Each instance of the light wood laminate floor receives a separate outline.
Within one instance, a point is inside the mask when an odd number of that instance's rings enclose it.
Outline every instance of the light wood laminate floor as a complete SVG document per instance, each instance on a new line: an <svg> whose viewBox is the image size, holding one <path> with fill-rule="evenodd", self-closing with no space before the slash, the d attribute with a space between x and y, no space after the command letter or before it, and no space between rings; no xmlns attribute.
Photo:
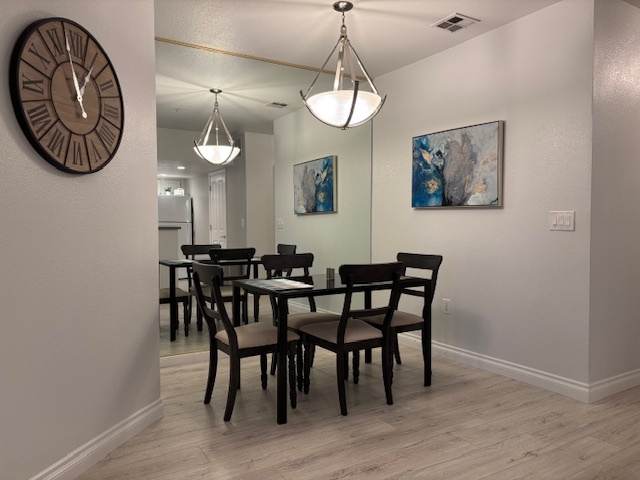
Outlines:
<svg viewBox="0 0 640 480"><path fill-rule="evenodd" d="M166 367L160 370L165 417L123 445L83 475L80 480L133 479L181 480L202 479L280 480L381 479L512 480L516 479L619 480L640 479L640 386L597 403L589 405L523 383L435 356L433 386L421 386L420 351L403 345L403 364L394 368L394 406L385 404L378 352L369 366L362 362L359 386L349 381L347 389L348 417L339 415L334 356L318 348L309 395L300 395L297 409L289 411L289 424L276 425L274 376L267 390L260 389L259 361L255 358L242 361L242 383L231 422L222 421L228 382L228 360L223 354L211 405L202 404L207 373L207 363Z"/></svg>

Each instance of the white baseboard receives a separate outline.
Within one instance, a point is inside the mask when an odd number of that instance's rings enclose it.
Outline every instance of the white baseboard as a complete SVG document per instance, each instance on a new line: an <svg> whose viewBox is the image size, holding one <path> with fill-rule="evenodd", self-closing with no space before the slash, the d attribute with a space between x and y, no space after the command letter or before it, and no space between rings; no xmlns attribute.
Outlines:
<svg viewBox="0 0 640 480"><path fill-rule="evenodd" d="M435 341L432 341L432 353L461 363L479 368L552 391L586 403L591 403L633 387L640 385L640 370L632 371L589 384L581 382L488 356ZM409 332L399 335L399 341L403 344L417 348L421 348L421 335Z"/></svg>
<svg viewBox="0 0 640 480"><path fill-rule="evenodd" d="M29 480L73 480L105 457L119 446L163 417L163 401L159 397L156 401L134 413L129 417L78 448L59 461L33 477Z"/></svg>
<svg viewBox="0 0 640 480"><path fill-rule="evenodd" d="M640 385L640 369L632 371L602 380L594 382L590 385L589 394L589 403L591 403L636 386Z"/></svg>

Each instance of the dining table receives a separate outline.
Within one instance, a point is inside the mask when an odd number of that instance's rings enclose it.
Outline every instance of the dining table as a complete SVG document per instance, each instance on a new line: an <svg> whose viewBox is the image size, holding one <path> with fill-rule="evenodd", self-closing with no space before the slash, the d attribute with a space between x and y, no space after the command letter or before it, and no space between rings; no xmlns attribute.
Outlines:
<svg viewBox="0 0 640 480"><path fill-rule="evenodd" d="M195 260L204 263L211 263L211 261L206 259L199 260L185 259L163 259L159 260L159 264L170 269L169 281L170 297L169 295L170 317L170 341L175 341L178 328L178 303L175 295L176 289L176 270L180 268L190 268ZM254 279L259 276L259 266L262 262L260 257L254 257L251 261ZM218 262L220 265L227 266L241 265L245 264L246 260L226 260Z"/></svg>
<svg viewBox="0 0 640 480"><path fill-rule="evenodd" d="M288 380L287 367L287 339L289 300L311 296L315 297L342 294L346 293L346 285L341 282L340 278L334 278L325 274L314 274L306 277L287 277L288 282L284 282L280 279L251 279L235 280L231 283L233 287L232 320L236 326L240 326L240 303L241 291L245 290L250 293L269 296L275 298L278 310L277 335L278 340L277 361L277 392L276 397L277 409L277 424L287 424L287 384ZM373 291L388 290L392 288L392 282L377 282L373 283L354 285L353 292L363 292L365 308L371 308L371 295ZM400 280L401 288L425 287L430 281L429 279L409 276L403 276ZM429 335L432 330L428 324ZM428 364L428 372L432 367Z"/></svg>

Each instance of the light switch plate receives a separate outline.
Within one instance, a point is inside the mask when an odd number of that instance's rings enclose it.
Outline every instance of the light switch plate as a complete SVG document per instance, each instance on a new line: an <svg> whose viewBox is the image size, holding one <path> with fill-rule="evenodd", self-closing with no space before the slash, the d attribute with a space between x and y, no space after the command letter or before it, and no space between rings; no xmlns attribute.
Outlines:
<svg viewBox="0 0 640 480"><path fill-rule="evenodd" d="M549 229L553 231L575 231L575 211L550 211L549 214Z"/></svg>

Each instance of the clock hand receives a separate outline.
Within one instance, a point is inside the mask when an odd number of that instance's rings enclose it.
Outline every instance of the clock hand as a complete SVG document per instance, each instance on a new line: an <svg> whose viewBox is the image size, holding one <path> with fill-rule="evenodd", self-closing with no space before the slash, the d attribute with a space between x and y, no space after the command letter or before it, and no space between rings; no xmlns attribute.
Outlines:
<svg viewBox="0 0 640 480"><path fill-rule="evenodd" d="M77 100L81 107L82 113L82 117L86 119L87 115L84 109L83 103L83 99L78 80L73 64L70 47L68 39L67 31L65 29L65 39L66 49L68 56L72 74L74 85L77 95Z"/></svg>
<svg viewBox="0 0 640 480"><path fill-rule="evenodd" d="M90 79L91 74L93 69L93 66L92 66L86 76L84 80L84 82L81 88L80 89L80 93L83 97L85 90L85 88L88 83Z"/></svg>

